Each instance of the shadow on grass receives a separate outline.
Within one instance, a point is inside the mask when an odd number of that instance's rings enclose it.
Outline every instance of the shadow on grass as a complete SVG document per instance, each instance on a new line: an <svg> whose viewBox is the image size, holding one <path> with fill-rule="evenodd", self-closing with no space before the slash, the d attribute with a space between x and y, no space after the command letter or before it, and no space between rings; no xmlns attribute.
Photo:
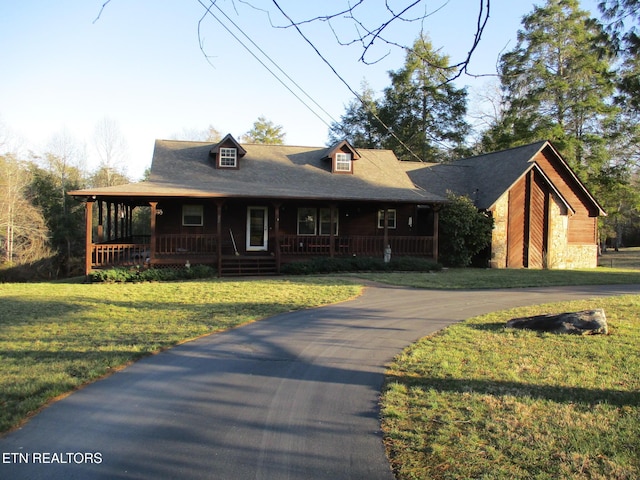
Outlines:
<svg viewBox="0 0 640 480"><path fill-rule="evenodd" d="M600 404L606 404L619 407L626 406L640 406L640 392L608 389L592 389L586 388L528 384L528 383L492 380L452 379L430 378L414 378L410 379L391 375L387 377L387 381L401 384L409 387L420 387L425 390L432 389L442 392L457 393L474 393L482 395L503 396L512 396L522 400L531 399L547 400L558 403L570 403L581 404L588 407Z"/></svg>

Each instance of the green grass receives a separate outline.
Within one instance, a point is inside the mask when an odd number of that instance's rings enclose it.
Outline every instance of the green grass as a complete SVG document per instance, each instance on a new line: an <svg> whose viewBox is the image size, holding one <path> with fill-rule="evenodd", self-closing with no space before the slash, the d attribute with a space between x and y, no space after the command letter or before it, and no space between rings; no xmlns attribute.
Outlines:
<svg viewBox="0 0 640 480"><path fill-rule="evenodd" d="M502 270L494 269L447 269L440 272L428 273L400 272L378 273L363 273L353 274L354 277L391 284L418 288L439 289L518 288L540 286L583 285L618 284L633 284L640 283L640 270L608 268L600 267L596 269L582 270L539 270L517 269Z"/></svg>
<svg viewBox="0 0 640 480"><path fill-rule="evenodd" d="M64 283L0 284L0 426L0 432L19 424L30 412L34 412L53 398L66 393L142 357L196 337L227 329L282 312L328 304L357 296L362 288L352 283L327 277L319 278L276 279L255 281L225 281L221 280L131 284L94 284Z"/></svg>
<svg viewBox="0 0 640 480"><path fill-rule="evenodd" d="M610 329L608 336L576 336L545 334L503 328L509 318L596 307L591 300L515 309L474 318L423 339L403 352L390 367L382 399L383 430L390 458L398 479L593 479L623 479L640 478L640 341L640 295L598 299L597 306L605 309Z"/></svg>

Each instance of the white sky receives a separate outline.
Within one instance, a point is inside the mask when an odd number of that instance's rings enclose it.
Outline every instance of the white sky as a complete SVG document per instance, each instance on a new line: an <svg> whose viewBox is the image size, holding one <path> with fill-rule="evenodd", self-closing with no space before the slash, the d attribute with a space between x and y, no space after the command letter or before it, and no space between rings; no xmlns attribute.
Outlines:
<svg viewBox="0 0 640 480"><path fill-rule="evenodd" d="M93 146L94 128L105 117L117 122L128 145L128 174L138 179L151 162L154 140L176 136L187 130L204 130L211 124L222 133L238 137L250 129L260 114L284 128L286 144L320 146L326 144L328 127L311 112L256 61L236 40L209 16L202 24L201 31L209 62L202 53L198 42L198 22L205 12L198 0L112 0L94 24L104 0L22 0L0 4L0 123L23 141L23 149L43 153L53 135L65 131L86 148L87 168L95 168L97 161ZM272 28L265 14L237 0L218 0L217 5L331 116L330 117L284 79L327 123L340 118L353 96L295 31ZM359 92L363 79L378 93L390 83L387 71L401 69L405 53L395 50L372 66L357 62L362 50L338 45L332 32L324 24L302 29L353 89ZM481 0L424 0L421 9L438 10L421 26L454 64L463 59L470 47ZM531 11L535 2L528 0L491 0L491 15L481 43L471 62L472 74L493 74L500 53L513 48L522 16ZM280 0L281 7L296 19L324 13L347 0ZM403 24L388 34L400 43L411 44L420 33L421 24ZM367 0L367 14L373 24L379 18L376 5L384 5L384 0ZM456 85L479 89L489 80L464 77ZM596 0L582 0L583 8L597 15ZM251 0L253 4L273 9L271 0ZM336 24L336 31L348 35L346 24ZM390 48L380 45L374 55L384 55ZM285 21L272 12L273 20L283 25Z"/></svg>

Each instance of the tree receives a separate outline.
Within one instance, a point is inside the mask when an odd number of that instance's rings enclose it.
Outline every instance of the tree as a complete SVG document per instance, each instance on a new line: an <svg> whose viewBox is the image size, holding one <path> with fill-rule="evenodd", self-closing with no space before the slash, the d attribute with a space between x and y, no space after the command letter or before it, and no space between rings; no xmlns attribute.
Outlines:
<svg viewBox="0 0 640 480"><path fill-rule="evenodd" d="M608 29L612 35L616 52L622 60L622 66L619 84L622 95L623 101L628 107L638 112L640 111L640 36L638 28L640 27L640 0L601 0L599 6L605 18L611 22Z"/></svg>
<svg viewBox="0 0 640 480"><path fill-rule="evenodd" d="M449 67L449 58L436 52L426 36L420 35L406 55L404 67L395 72L390 72L391 86L385 89L382 103L379 109L379 118L391 129L384 134L384 147L394 150L401 160L442 161L463 156L465 152L464 142L470 129L465 120L466 110L466 90L457 89L449 82L446 73Z"/></svg>
<svg viewBox="0 0 640 480"><path fill-rule="evenodd" d="M282 131L283 127L279 125L275 125L272 121L268 120L263 116L261 116L253 123L253 128L240 137L241 142L252 143L278 145L284 144L284 139L286 134Z"/></svg>
<svg viewBox="0 0 640 480"><path fill-rule="evenodd" d="M3 260L7 265L29 263L51 255L48 246L48 230L41 212L33 205L28 197L28 188L31 179L27 167L12 155L0 155L0 169L3 173L0 179L0 248Z"/></svg>
<svg viewBox="0 0 640 480"><path fill-rule="evenodd" d="M544 139L552 140L563 156L590 187L609 160L606 150L605 124L614 118L616 110L611 101L615 86L611 57L603 27L588 16L587 12L579 9L578 0L547 0L546 5L534 7L533 12L523 18L523 30L518 31L518 41L515 49L502 56L499 70L506 108L502 122L494 126L485 136L485 144L501 149Z"/></svg>
<svg viewBox="0 0 640 480"><path fill-rule="evenodd" d="M170 138L175 139L195 141L210 142L214 143L219 142L222 138L222 134L213 125L209 125L209 127L203 130L193 129L184 128L181 134L173 134Z"/></svg>
<svg viewBox="0 0 640 480"><path fill-rule="evenodd" d="M365 148L382 148L382 134L383 128L376 117L378 113L378 103L375 97L375 93L367 83L363 82L361 86L362 92L357 99L352 100L346 108L346 112L341 117L340 123L336 122L332 123L329 133L329 144L332 145L342 140L347 139L350 143L356 147Z"/></svg>
<svg viewBox="0 0 640 480"><path fill-rule="evenodd" d="M98 187L103 187L116 185L124 183L129 183L126 173L127 145L118 125L114 120L105 117L96 125L93 138L96 151L100 160L98 170L93 176L92 185Z"/></svg>

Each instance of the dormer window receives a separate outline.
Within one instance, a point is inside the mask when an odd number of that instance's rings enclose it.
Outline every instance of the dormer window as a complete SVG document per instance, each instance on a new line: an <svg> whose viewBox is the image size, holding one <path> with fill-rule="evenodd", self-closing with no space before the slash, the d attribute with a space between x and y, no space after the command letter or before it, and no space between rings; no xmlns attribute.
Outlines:
<svg viewBox="0 0 640 480"><path fill-rule="evenodd" d="M359 154L345 139L336 145L329 148L324 158L331 162L331 172L339 174L354 174L354 162L360 158Z"/></svg>
<svg viewBox="0 0 640 480"><path fill-rule="evenodd" d="M240 167L239 162L247 153L245 149L228 133L218 144L214 145L210 152L211 157L215 163L215 167L219 169L239 169Z"/></svg>
<svg viewBox="0 0 640 480"><path fill-rule="evenodd" d="M352 171L352 161L350 153L344 153L340 152L336 153L335 166L335 172L344 172L348 173Z"/></svg>
<svg viewBox="0 0 640 480"><path fill-rule="evenodd" d="M219 166L223 168L237 168L237 148L225 148L223 147L219 149Z"/></svg>

